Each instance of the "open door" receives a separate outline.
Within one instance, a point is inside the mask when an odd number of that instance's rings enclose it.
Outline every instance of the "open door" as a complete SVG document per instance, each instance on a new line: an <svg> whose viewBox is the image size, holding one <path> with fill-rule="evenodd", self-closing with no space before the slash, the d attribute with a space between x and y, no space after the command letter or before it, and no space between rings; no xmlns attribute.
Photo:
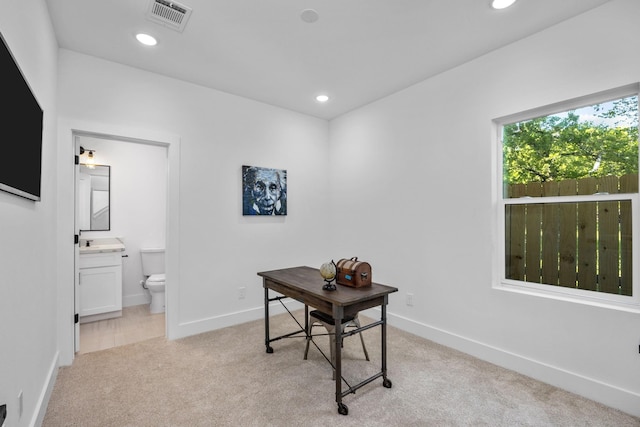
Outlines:
<svg viewBox="0 0 640 427"><path fill-rule="evenodd" d="M74 352L77 353L80 349L80 331L79 314L80 310L79 303L80 299L79 284L79 240L81 232L80 233L79 214L79 164L80 148L78 140L78 136L74 135L74 152L75 156L74 165L74 178L75 182L74 189L74 232L75 236L74 253L74 319Z"/></svg>

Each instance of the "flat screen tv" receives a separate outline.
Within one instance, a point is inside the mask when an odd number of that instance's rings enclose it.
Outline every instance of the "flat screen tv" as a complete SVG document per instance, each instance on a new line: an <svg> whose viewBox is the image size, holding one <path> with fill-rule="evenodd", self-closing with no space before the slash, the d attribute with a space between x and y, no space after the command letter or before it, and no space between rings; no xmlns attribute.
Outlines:
<svg viewBox="0 0 640 427"><path fill-rule="evenodd" d="M28 84L9 48L2 34L0 32L0 75L2 86L1 96L3 107L0 117L0 190L8 192L35 201L41 201L42 132L43 128L43 111Z"/></svg>

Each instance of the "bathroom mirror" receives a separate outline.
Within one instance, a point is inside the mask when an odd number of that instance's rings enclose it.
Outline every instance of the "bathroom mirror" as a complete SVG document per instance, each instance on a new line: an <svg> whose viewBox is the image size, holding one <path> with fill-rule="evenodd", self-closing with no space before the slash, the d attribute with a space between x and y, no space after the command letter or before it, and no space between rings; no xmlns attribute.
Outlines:
<svg viewBox="0 0 640 427"><path fill-rule="evenodd" d="M106 165L94 165L80 164L78 182L78 205L79 225L80 231L106 231L110 230L110 166Z"/></svg>

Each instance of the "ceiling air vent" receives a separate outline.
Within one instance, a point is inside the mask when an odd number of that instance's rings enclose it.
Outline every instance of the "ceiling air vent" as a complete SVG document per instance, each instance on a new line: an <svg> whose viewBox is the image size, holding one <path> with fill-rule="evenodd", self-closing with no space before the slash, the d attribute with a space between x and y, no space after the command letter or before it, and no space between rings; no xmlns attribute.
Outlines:
<svg viewBox="0 0 640 427"><path fill-rule="evenodd" d="M191 8L185 5L175 2L163 0L151 0L146 16L150 20L168 27L177 31L182 32L191 14L192 10Z"/></svg>

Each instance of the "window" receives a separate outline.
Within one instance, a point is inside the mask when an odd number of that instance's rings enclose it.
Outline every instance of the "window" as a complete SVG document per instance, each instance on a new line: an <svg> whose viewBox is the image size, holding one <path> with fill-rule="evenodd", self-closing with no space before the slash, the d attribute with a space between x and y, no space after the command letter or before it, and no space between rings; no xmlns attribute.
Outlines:
<svg viewBox="0 0 640 427"><path fill-rule="evenodd" d="M502 188L498 209L501 254L499 263L501 272L500 286L512 289L549 295L562 295L583 301L595 301L640 309L639 289L635 284L633 255L638 239L634 239L634 224L638 209L638 85L624 88L542 108L497 120L499 148L499 174Z"/></svg>

